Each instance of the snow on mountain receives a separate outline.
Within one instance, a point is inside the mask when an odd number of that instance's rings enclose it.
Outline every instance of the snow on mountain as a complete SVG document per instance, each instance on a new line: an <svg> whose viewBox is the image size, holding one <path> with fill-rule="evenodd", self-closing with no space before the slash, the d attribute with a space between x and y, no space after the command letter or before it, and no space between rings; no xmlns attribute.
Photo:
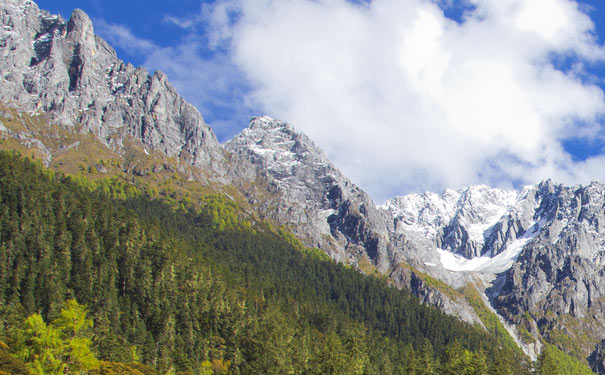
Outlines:
<svg viewBox="0 0 605 375"><path fill-rule="evenodd" d="M493 229L506 213L512 209L519 194L518 192L495 189L480 185L458 190L446 190L440 195L428 192L422 195L412 194L396 198L385 203L382 208L390 212L397 224L399 229L417 236L422 236L434 243L436 247L459 255L464 258L471 259L481 256L485 253L485 243Z"/></svg>
<svg viewBox="0 0 605 375"><path fill-rule="evenodd" d="M536 222L525 234L508 245L504 251L492 257L487 255L473 258L469 260L446 250L438 249L443 267L448 270L457 272L462 271L470 271L494 274L500 274L511 268L526 244L533 239L539 232L541 224Z"/></svg>
<svg viewBox="0 0 605 375"><path fill-rule="evenodd" d="M459 191L447 189L440 195L431 192L427 192L422 195L416 194L412 194L395 198L386 202L382 207L390 212L392 216L398 220L401 227L408 231L420 234L431 239L435 240L439 233L439 229L448 223L454 216L457 210L456 206L461 194Z"/></svg>

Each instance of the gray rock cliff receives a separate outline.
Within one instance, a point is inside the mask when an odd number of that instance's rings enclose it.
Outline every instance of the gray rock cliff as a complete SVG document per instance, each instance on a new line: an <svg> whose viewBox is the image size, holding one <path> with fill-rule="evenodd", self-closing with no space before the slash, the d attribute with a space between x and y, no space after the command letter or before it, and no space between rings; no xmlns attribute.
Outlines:
<svg viewBox="0 0 605 375"><path fill-rule="evenodd" d="M151 75L143 68L136 68L119 60L114 50L105 41L94 34L93 26L88 16L80 10L75 10L67 22L60 17L39 9L34 2L27 0L4 0L0 5L0 101L25 111L50 114L53 122L66 127L83 126L79 131L93 133L105 144L118 151L124 147L123 141L126 136L132 136L145 146L161 151L170 157L176 156L195 166L202 167L220 174L224 169L224 153L214 134L204 121L200 113L179 95L163 73L157 72Z"/></svg>
<svg viewBox="0 0 605 375"><path fill-rule="evenodd" d="M289 124L266 117L257 117L252 120L248 128L225 144L226 150L251 162L266 179L270 182L272 193L261 205L260 210L262 214L288 226L309 245L324 249L335 259L346 262L353 262L363 254L384 272L393 261L394 242L403 239L391 238L392 226L390 218L382 211L377 209L369 196L345 177L327 158L306 135L297 132ZM396 244L403 246L403 242Z"/></svg>

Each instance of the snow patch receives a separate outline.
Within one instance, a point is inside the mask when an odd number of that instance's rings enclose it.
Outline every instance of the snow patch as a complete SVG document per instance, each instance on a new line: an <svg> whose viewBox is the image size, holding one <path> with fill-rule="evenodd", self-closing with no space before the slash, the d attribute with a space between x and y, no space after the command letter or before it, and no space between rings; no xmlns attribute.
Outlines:
<svg viewBox="0 0 605 375"><path fill-rule="evenodd" d="M251 146L250 148L255 154L264 156L265 155L271 154L271 155L276 153L276 150L271 149L267 149L257 146Z"/></svg>
<svg viewBox="0 0 605 375"><path fill-rule="evenodd" d="M527 243L531 241L538 233L545 222L541 221L538 223L534 223L531 227L525 234L514 241L502 252L494 257L483 256L474 258L470 260L445 250L441 249L436 249L440 256L440 261L445 269L456 272L471 271L475 272L492 273L496 274L504 272L510 268L516 260Z"/></svg>

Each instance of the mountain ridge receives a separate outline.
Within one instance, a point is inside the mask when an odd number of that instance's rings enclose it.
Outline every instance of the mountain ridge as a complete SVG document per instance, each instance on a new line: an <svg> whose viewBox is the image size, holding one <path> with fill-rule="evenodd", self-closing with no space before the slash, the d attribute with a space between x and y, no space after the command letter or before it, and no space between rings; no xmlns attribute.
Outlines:
<svg viewBox="0 0 605 375"><path fill-rule="evenodd" d="M0 101L17 106L20 110L50 114L53 123L66 127L73 127L77 124L83 125L79 132L89 132L95 134L99 140L114 150L121 151L124 146L121 142L125 135L135 136L146 146L162 150L168 157L179 156L191 164L219 173L224 161L224 155L215 135L205 123L199 111L180 97L163 73L155 72L152 76L143 68L136 68L118 59L115 50L106 42L95 35L91 19L82 11L76 8L67 22L61 18L40 10L33 1L10 0L2 4L2 27L0 37L3 53L0 57Z"/></svg>
<svg viewBox="0 0 605 375"><path fill-rule="evenodd" d="M33 1L9 0L0 4L2 28L0 32L0 101L29 114L45 114L67 134L42 137L0 126L5 138L39 150L47 166L59 152L76 144L49 147L50 139L70 139L69 135L91 135L119 156L136 146L141 154L157 152L175 160L174 165L116 168L135 175L152 174L156 169L185 173L186 179L239 193L261 219L268 219L292 230L307 246L318 247L338 261L389 276L397 286L410 288L420 299L470 323L484 324L467 299L459 299L421 275L429 275L456 290L474 284L504 322L516 326L509 331L519 338L527 330L525 351L535 358L543 341L564 345L549 332L571 330L567 317L591 320L573 331L592 335L575 349L584 360L590 356L594 368L598 368L599 349L605 340L594 328L605 328L599 321L605 308L599 300L605 297L605 277L598 267L605 260L605 218L602 211L605 188L602 183L567 188L548 180L513 193L484 186L396 198L381 206L337 169L311 139L288 124L265 116L253 118L246 129L221 146L198 110L181 98L162 72L152 74L119 60L112 47L96 35L88 15L77 9L68 21L40 10ZM87 168L101 171L107 168L96 161Z"/></svg>

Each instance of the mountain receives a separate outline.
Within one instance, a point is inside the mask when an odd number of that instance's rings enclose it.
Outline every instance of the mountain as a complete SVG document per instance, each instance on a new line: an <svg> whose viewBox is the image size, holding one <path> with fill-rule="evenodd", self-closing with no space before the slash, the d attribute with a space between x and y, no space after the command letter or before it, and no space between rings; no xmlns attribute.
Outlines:
<svg viewBox="0 0 605 375"><path fill-rule="evenodd" d="M126 173L141 177L160 171L180 172L185 179L213 186L215 190L228 190L251 205L258 216L289 227L309 245L321 248L340 261L357 264L361 258L367 266L388 274L391 265L403 261L400 249L405 246L405 237L393 230L392 219L382 210L377 209L369 196L345 177L308 138L285 123L264 117L254 118L248 128L225 145L221 145L198 111L181 97L160 71L150 75L144 68L136 68L119 60L111 47L95 34L90 18L80 10L75 10L68 21L39 9L34 2L27 0L10 0L0 4L3 26L0 30L0 101L5 107L1 129L7 143L34 149L46 165L65 170L65 154L77 148L94 147L96 152L72 157L78 159L100 158L84 163L79 159L67 172ZM116 165L115 171L106 172L108 164ZM52 128L36 122L55 124Z"/></svg>
<svg viewBox="0 0 605 375"><path fill-rule="evenodd" d="M411 290L420 300L522 347L534 360L545 343L550 343L584 361L589 360L594 369L605 374L605 336L603 328L603 292L604 200L602 183L567 188L550 180L514 192L482 186L397 197L378 207L369 195L340 172L311 140L287 123L267 117L254 117L247 128L222 146L199 112L181 97L162 72L151 73L121 61L109 44L94 34L93 24L85 13L76 9L68 21L40 9L30 0L5 0L0 5L0 147L30 154L56 170L92 180L118 179L185 209L210 193L221 193L235 201L252 223L267 222L293 232L306 246L321 249L332 258L371 275L387 276L393 285Z"/></svg>
<svg viewBox="0 0 605 375"><path fill-rule="evenodd" d="M385 203L385 207L396 220L397 225L403 230L429 239L439 248L444 249L469 259L480 256L492 251L490 247L491 243L486 243L485 231L491 229L500 219L506 211L508 207L512 206L516 197L516 193L495 189L491 189L485 186L475 186L460 191L452 190L446 190L439 196L430 192L421 196L414 194L396 198Z"/></svg>
<svg viewBox="0 0 605 375"><path fill-rule="evenodd" d="M83 133L94 134L99 141L118 152L123 153L126 139L134 138L145 147L161 151L168 157L179 157L191 164L217 173L223 166L225 155L213 132L205 123L200 113L179 95L163 73L157 72L151 75L144 68L136 68L118 59L115 51L107 42L95 35L91 20L82 10L75 10L68 21L39 9L34 2L27 0L5 0L0 5L2 27L0 35L0 101L22 111L48 114L52 123ZM51 163L53 155L49 150L44 150L46 164Z"/></svg>
<svg viewBox="0 0 605 375"><path fill-rule="evenodd" d="M390 275L398 286L409 288L426 303L437 306L444 311L469 323L483 325L476 312L462 296L455 296L430 286L407 267L400 265L409 263L422 266L417 257L424 259L424 255L418 255L419 248L407 238L407 233L397 230L395 222L386 210L377 207L367 193L351 182L332 164L321 150L305 135L298 132L287 123L264 116L252 119L248 127L225 144L226 150L250 162L270 185L270 194L260 200L252 199L260 215L287 226L308 246L318 247L329 254L333 259L355 265L366 273Z"/></svg>
<svg viewBox="0 0 605 375"><path fill-rule="evenodd" d="M344 176L328 159L322 151L305 135L296 131L288 124L265 116L252 119L250 126L225 144L225 150L249 160L270 181L273 194L259 205L259 212L275 220L288 226L309 245L324 249L335 259L349 263L363 255L372 260L381 271L388 269L388 265L393 262L394 251L402 245L402 239L389 236L393 233L391 220L384 211L378 210L368 195Z"/></svg>
<svg viewBox="0 0 605 375"><path fill-rule="evenodd" d="M341 375L417 373L428 368L443 374L456 373L463 367L475 375L498 371L526 375L526 360L518 348L502 348L499 338L430 307L424 306L406 290L395 289L384 279L369 277L329 259L325 254L301 247L292 238L266 225L253 226L245 219L239 217L234 203L218 195L207 196L203 208L184 211L139 192L122 199L113 199L111 191L90 188L90 181L72 176L62 176L42 167L42 163L0 150L0 291L0 372L4 374L165 374L185 375L200 374L280 374ZM110 190L125 187L119 182L110 186Z"/></svg>
<svg viewBox="0 0 605 375"><path fill-rule="evenodd" d="M593 368L597 368L597 349L605 338L603 322L604 273L603 268L605 246L605 184L597 181L587 186L564 186L549 180L534 186L528 186L518 192L475 186L457 191L447 190L440 195L429 193L422 195L414 194L393 199L384 205L400 227L412 236L427 237L426 252L435 251L441 256L438 263L425 265L432 267L443 267L451 273L450 281L473 278L480 281L492 305L506 321L515 325L528 349L538 349L543 341L553 343L584 358L591 355Z"/></svg>
<svg viewBox="0 0 605 375"><path fill-rule="evenodd" d="M80 10L75 10L68 21L39 9L33 1L11 0L0 4L3 27L0 31L0 73L4 79L0 80L0 103L33 115L46 115L48 121L63 129L64 133L40 134L24 123L10 127L8 123L3 125L6 135L29 147L38 149L45 164L51 166L73 145L85 147L77 136L90 135L114 153L106 158L116 159L124 172L142 175L161 169L181 171L187 178L206 184L212 182L224 186L233 184L257 210L259 216L289 226L305 239L306 244L323 248L336 259L352 264L364 256L384 273L395 260L393 253L398 246L395 238L390 238L392 222L384 212L377 210L368 195L345 178L312 143L306 136L296 133L284 123L263 118L253 119L250 128L222 147L197 110L181 98L162 72L151 75L143 68L136 68L119 60L111 47L95 34L90 18ZM145 163L128 161L154 152L177 160L167 167L164 162ZM248 147L262 138L277 157L271 162L269 153L259 158L262 149ZM102 160L83 168L103 169ZM65 137L71 141L56 145L56 138ZM129 155L134 147L142 151L133 157ZM19 117L6 112L9 120Z"/></svg>

